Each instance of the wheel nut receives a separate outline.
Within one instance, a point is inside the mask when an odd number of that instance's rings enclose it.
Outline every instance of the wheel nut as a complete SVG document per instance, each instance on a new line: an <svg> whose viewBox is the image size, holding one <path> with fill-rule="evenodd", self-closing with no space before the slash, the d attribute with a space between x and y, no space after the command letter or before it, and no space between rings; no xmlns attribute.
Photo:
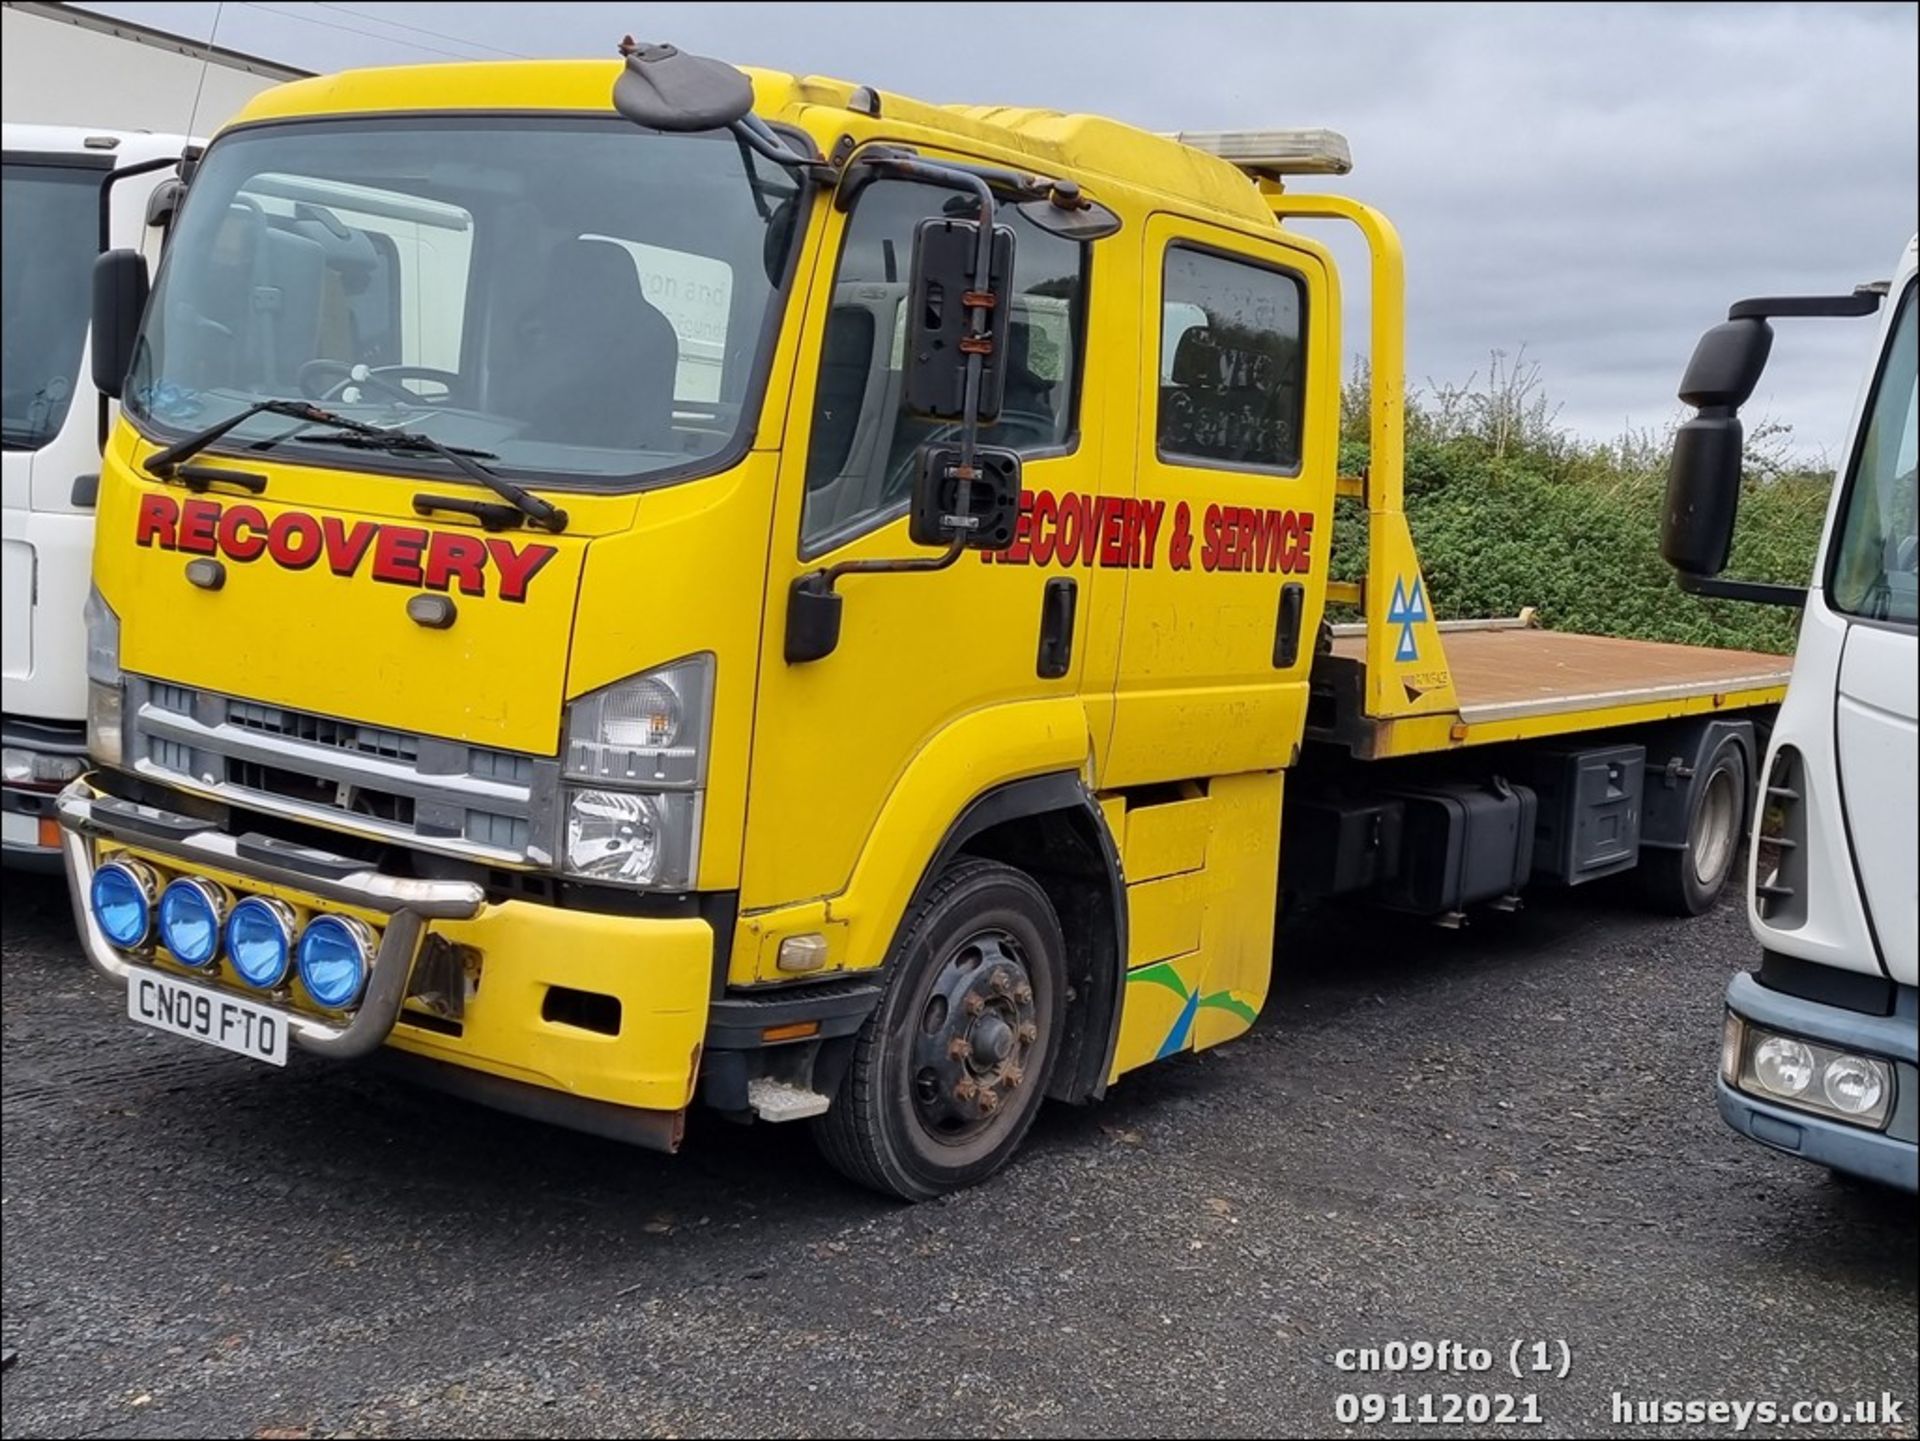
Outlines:
<svg viewBox="0 0 1920 1441"><path fill-rule="evenodd" d="M990 979L990 985L993 991L1000 994L1007 994L1012 986L1005 969L996 969Z"/></svg>
<svg viewBox="0 0 1920 1441"><path fill-rule="evenodd" d="M990 1113L998 1106L998 1096L996 1092L990 1089L983 1089L979 1093L977 1102L978 1108L983 1114Z"/></svg>
<svg viewBox="0 0 1920 1441"><path fill-rule="evenodd" d="M1016 1034L1020 1043L1031 1044L1037 1039L1037 1026L1031 1020L1023 1023L1018 1027Z"/></svg>
<svg viewBox="0 0 1920 1441"><path fill-rule="evenodd" d="M972 1047L970 1041L964 1037L955 1037L949 1042L948 1053L949 1058L958 1061L968 1059L972 1053Z"/></svg>
<svg viewBox="0 0 1920 1441"><path fill-rule="evenodd" d="M965 999L963 1006L964 1010L970 1015L979 1015L984 1008L985 1002L984 998L977 993L969 993Z"/></svg>
<svg viewBox="0 0 1920 1441"><path fill-rule="evenodd" d="M1030 1004L1033 999L1033 992L1031 986L1023 982L1014 990L1014 998L1016 1002L1022 1005Z"/></svg>
<svg viewBox="0 0 1920 1441"><path fill-rule="evenodd" d="M1021 1085L1024 1079L1023 1069L1016 1063L1010 1062L1002 1067L1000 1074L1002 1083L1009 1089L1014 1089Z"/></svg>

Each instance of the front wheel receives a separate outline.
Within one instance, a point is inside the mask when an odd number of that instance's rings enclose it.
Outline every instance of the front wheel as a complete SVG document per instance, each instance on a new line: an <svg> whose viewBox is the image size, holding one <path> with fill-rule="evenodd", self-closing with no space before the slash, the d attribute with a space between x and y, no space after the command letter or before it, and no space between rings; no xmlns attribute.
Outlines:
<svg viewBox="0 0 1920 1441"><path fill-rule="evenodd" d="M924 1200L976 1183L997 1171L1018 1147L1039 1108L1060 1042L1066 988L1063 938L1055 911L1043 890L1023 872L995 862L965 858L944 871L907 919L879 1005L862 1030L830 1111L814 1123L814 1135L826 1160L849 1179L908 1201Z"/></svg>
<svg viewBox="0 0 1920 1441"><path fill-rule="evenodd" d="M1713 908L1738 858L1747 808L1747 770L1744 750L1730 737L1718 746L1694 790L1685 845L1681 849L1643 850L1640 865L1643 887L1650 901L1659 909L1675 915L1698 916Z"/></svg>

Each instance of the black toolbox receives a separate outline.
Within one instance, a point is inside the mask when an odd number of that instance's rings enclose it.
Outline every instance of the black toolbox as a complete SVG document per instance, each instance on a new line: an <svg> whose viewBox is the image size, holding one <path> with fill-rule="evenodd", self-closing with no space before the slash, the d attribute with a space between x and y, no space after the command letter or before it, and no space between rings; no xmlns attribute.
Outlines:
<svg viewBox="0 0 1920 1441"><path fill-rule="evenodd" d="M1338 795L1322 795L1288 801L1284 809L1281 862L1283 882L1293 894L1315 899L1366 891L1394 873L1400 864L1404 807L1400 801L1369 797L1352 798Z"/></svg>
<svg viewBox="0 0 1920 1441"><path fill-rule="evenodd" d="M1532 867L1535 876L1574 885L1629 869L1638 862L1644 803L1645 745L1625 744L1616 746L1535 750L1527 758L1525 780L1538 791L1539 803Z"/></svg>
<svg viewBox="0 0 1920 1441"><path fill-rule="evenodd" d="M1403 806L1399 868L1373 896L1384 907L1426 916L1458 911L1473 903L1504 898L1521 889L1532 871L1538 803L1533 788L1494 777L1482 782L1447 782L1395 790L1389 794Z"/></svg>

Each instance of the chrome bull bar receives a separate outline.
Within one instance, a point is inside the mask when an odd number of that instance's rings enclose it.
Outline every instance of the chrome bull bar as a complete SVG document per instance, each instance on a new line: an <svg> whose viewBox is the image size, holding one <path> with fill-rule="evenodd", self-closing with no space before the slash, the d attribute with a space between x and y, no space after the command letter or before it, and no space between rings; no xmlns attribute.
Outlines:
<svg viewBox="0 0 1920 1441"><path fill-rule="evenodd" d="M116 951L97 924L88 900L93 873L90 840L107 839L168 857L187 865L213 866L268 885L284 886L319 898L379 911L386 917L381 943L371 965L366 990L357 1011L340 1022L281 1007L273 1008L301 1048L338 1059L362 1057L379 1048L396 1022L427 920L471 918L485 902L484 889L471 882L387 876L348 858L252 836L231 836L204 820L102 794L83 776L61 793L55 805L63 831L65 866L77 927L89 960L104 974L123 984L145 967Z"/></svg>

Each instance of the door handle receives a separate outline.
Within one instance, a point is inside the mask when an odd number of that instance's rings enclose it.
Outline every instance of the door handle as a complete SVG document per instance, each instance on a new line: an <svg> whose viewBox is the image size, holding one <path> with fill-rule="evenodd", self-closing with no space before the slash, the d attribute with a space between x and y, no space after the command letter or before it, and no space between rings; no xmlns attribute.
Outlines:
<svg viewBox="0 0 1920 1441"><path fill-rule="evenodd" d="M1305 606L1305 588L1300 582L1287 582L1280 591L1273 654L1273 666L1277 669L1292 669L1299 657L1301 629Z"/></svg>
<svg viewBox="0 0 1920 1441"><path fill-rule="evenodd" d="M1077 582L1070 578L1057 577L1048 580L1044 588L1036 671L1041 679L1063 678L1070 669L1077 599Z"/></svg>

